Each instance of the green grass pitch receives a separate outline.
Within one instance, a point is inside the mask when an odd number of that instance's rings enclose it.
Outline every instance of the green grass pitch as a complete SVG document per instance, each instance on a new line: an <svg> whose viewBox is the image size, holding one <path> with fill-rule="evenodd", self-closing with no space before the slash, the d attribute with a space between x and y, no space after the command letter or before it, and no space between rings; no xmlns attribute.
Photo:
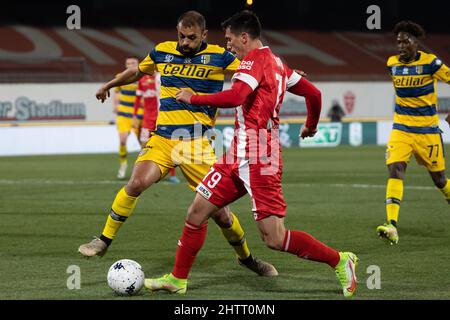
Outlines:
<svg viewBox="0 0 450 320"><path fill-rule="evenodd" d="M266 248L260 239L252 217L250 202L247 196L232 205L245 230L250 247L255 255L274 264L281 274L275 278L262 278L239 266L230 247L211 221L205 245L198 256L191 274L187 295L183 296L144 292L137 296L121 298L114 295L106 283L107 270L113 262L125 257L140 262L147 276L158 276L171 270L177 241L181 233L186 211L194 196L184 182L179 185L160 183L147 190L141 197L134 213L123 226L104 258L83 259L77 252L78 246L100 233L115 194L125 182L114 179L118 163L117 154L91 155L12 157L0 158L0 262L1 268L0 299L342 299L339 285L333 271L326 265L300 259L287 253L276 252ZM400 245L390 246L375 235L376 226L385 221L384 197L387 172L384 163L384 147L365 146L356 148L344 147L321 149L288 149L283 151L284 167L284 195L288 205L286 227L304 230L334 248L354 251L360 258L358 273L359 287L354 299L450 299L449 245L450 241L450 214L448 205L434 187L425 169L412 161L407 171L404 196L399 219ZM69 290L66 285L69 265L79 265L81 273L81 290ZM371 265L379 266L381 273L381 289L369 289L366 284L370 274L366 272Z"/></svg>

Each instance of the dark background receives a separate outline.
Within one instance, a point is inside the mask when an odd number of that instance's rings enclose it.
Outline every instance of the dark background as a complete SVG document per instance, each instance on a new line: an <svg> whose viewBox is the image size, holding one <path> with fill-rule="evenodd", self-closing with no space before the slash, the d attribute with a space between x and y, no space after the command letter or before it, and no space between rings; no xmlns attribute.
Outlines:
<svg viewBox="0 0 450 320"><path fill-rule="evenodd" d="M2 1L0 12L0 23L4 25L11 24L23 24L37 26L65 25L68 15L65 10L69 4L78 4L81 8L81 16L82 26L110 27L119 26L170 28L175 26L177 18L182 12L193 9L199 11L206 16L209 29L218 29L221 21L225 19L237 11L246 7L244 0L186 0L182 1L160 0L130 0L38 1ZM366 22L368 15L366 11L367 7L372 4L380 5L381 11L382 31L389 31L397 21L404 19L413 20L426 26L427 31L433 32L446 33L450 31L450 18L449 1L428 0L424 1L398 0L366 0L334 1L312 0L279 0L271 1L255 0L252 9L259 15L264 28L279 29L296 29L330 31L367 31Z"/></svg>

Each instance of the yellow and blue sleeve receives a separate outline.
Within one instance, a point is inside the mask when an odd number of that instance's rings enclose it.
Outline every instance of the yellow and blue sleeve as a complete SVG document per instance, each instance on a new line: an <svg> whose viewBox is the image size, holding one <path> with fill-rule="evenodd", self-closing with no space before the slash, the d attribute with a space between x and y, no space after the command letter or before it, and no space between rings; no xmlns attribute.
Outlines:
<svg viewBox="0 0 450 320"><path fill-rule="evenodd" d="M155 48L151 53L147 55L145 59L141 61L138 67L140 71L144 73L152 76L155 70L155 63L153 58L152 60L152 54L154 57L155 52Z"/></svg>
<svg viewBox="0 0 450 320"><path fill-rule="evenodd" d="M240 60L233 55L228 51L224 51L224 70L231 72L235 72L239 66L240 64Z"/></svg>
<svg viewBox="0 0 450 320"><path fill-rule="evenodd" d="M435 58L432 62L431 65L433 74L432 74L434 78L450 84L450 69L444 64L442 62L439 58Z"/></svg>

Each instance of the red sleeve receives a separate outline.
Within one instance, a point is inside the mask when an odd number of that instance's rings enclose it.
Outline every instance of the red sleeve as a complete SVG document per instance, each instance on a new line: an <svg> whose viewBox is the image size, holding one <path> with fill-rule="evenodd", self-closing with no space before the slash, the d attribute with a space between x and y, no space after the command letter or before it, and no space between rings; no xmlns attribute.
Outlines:
<svg viewBox="0 0 450 320"><path fill-rule="evenodd" d="M235 73L232 78L232 81L240 80L246 83L254 90L258 86L264 75L265 67L265 57L261 50L252 50L248 55L244 57Z"/></svg>
<svg viewBox="0 0 450 320"><path fill-rule="evenodd" d="M136 116L140 105L142 94L142 85L140 80L138 83L138 84L136 92L136 96L134 104L134 110L133 115Z"/></svg>
<svg viewBox="0 0 450 320"><path fill-rule="evenodd" d="M249 85L242 81L235 81L230 89L220 92L214 94L204 95L193 95L191 98L191 104L196 105L206 105L214 107L223 108L233 108L243 104L245 100L253 91Z"/></svg>
<svg viewBox="0 0 450 320"><path fill-rule="evenodd" d="M204 95L200 96L196 95L192 96L191 103L195 105L207 105L220 108L232 108L241 105L250 94L255 90L262 78L264 73L264 59L260 57L260 50L254 50L244 57L232 78L233 85L232 85L231 89L227 90L211 95Z"/></svg>
<svg viewBox="0 0 450 320"><path fill-rule="evenodd" d="M301 78L298 82L289 88L288 91L296 95L303 96L305 97L307 109L307 120L305 126L309 128L316 128L320 117L321 109L321 92L312 84L307 80L305 78Z"/></svg>

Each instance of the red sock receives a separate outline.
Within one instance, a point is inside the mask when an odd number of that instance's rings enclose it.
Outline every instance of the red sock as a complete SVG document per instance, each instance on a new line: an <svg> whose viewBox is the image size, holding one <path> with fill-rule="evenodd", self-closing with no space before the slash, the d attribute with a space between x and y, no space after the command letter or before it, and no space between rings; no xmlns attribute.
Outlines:
<svg viewBox="0 0 450 320"><path fill-rule="evenodd" d="M198 252L201 248L205 240L207 231L207 222L199 226L193 225L185 221L185 225L180 239L178 243L175 260L175 264L172 273L176 278L183 279L187 279L191 268Z"/></svg>
<svg viewBox="0 0 450 320"><path fill-rule="evenodd" d="M176 176L176 169L175 168L171 168L170 171L170 176Z"/></svg>
<svg viewBox="0 0 450 320"><path fill-rule="evenodd" d="M312 260L314 261L327 263L329 265L333 268L337 265L340 259L338 252L319 241L310 235L304 232L295 230L286 230L285 237L283 243L283 250L296 255L302 258Z"/></svg>

